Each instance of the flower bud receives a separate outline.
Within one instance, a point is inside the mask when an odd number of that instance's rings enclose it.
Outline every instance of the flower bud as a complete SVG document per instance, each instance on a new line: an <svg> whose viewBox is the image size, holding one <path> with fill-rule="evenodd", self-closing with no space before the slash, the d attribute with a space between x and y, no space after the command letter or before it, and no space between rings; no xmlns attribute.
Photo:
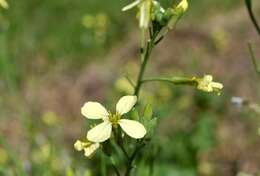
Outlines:
<svg viewBox="0 0 260 176"><path fill-rule="evenodd" d="M176 7L170 8L170 9L172 13L172 15L169 21L167 26L168 26L169 29L175 28L174 27L180 18L183 14L188 8L188 4L187 0L182 0Z"/></svg>
<svg viewBox="0 0 260 176"><path fill-rule="evenodd" d="M207 92L217 92L219 94L222 88L223 88L223 84L217 82L213 82L213 77L210 75L206 75L202 78L193 78L197 83L197 89Z"/></svg>

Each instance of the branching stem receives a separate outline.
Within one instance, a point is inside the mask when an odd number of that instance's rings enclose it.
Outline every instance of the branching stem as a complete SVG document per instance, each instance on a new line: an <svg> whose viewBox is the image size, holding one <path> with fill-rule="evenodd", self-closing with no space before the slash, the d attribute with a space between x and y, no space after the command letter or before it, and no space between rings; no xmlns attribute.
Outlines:
<svg viewBox="0 0 260 176"><path fill-rule="evenodd" d="M133 153L130 157L128 161L128 163L126 171L125 176L129 176L131 171L133 167L133 162L135 158L138 153L145 145L146 144L142 142L141 144L136 146L136 148Z"/></svg>
<svg viewBox="0 0 260 176"><path fill-rule="evenodd" d="M110 160L113 168L117 176L120 176L120 173L116 166L114 158L111 156L110 155Z"/></svg>
<svg viewBox="0 0 260 176"><path fill-rule="evenodd" d="M145 51L143 51L142 47L141 50L141 65L140 70L138 76L137 83L134 91L134 95L138 96L139 94L142 83L142 81L146 67L148 61L153 48L154 48L155 44L154 41L155 43L156 38L159 33L159 31L151 35L150 39L148 40L147 45Z"/></svg>
<svg viewBox="0 0 260 176"><path fill-rule="evenodd" d="M254 15L252 8L252 1L250 0L245 0L245 2L249 16L255 28L259 35L260 35L260 28Z"/></svg>

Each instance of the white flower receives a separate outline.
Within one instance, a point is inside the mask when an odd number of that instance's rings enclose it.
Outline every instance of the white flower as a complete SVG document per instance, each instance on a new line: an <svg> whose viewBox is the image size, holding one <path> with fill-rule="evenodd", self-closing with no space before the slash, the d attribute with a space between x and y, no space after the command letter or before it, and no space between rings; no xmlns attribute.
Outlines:
<svg viewBox="0 0 260 176"><path fill-rule="evenodd" d="M93 155L91 154L95 154L93 153L99 148L100 144L98 143L87 142L83 142L79 140L78 140L74 143L74 147L77 151L81 151L84 150L84 155L89 158Z"/></svg>
<svg viewBox="0 0 260 176"><path fill-rule="evenodd" d="M88 102L82 107L81 111L84 116L89 119L101 119L104 121L103 122L99 124L90 130L89 130L87 134L87 138L89 141L98 143L103 142L110 138L112 130L112 127L117 128L118 124L126 134L133 138L138 139L143 138L146 133L146 130L142 124L137 121L125 119L121 119L122 115L125 114L131 110L136 103L138 97L134 96L123 96L118 102L116 105L116 113L114 114L108 112L100 103L94 102Z"/></svg>
<svg viewBox="0 0 260 176"><path fill-rule="evenodd" d="M7 0L0 0L0 6L1 6L6 9L8 9L9 6L7 2L5 1Z"/></svg>
<svg viewBox="0 0 260 176"><path fill-rule="evenodd" d="M149 27L149 25L151 17L151 10L153 2L152 0L137 0L132 3L126 6L122 9L122 11L126 11L135 7L136 6L138 6L139 10L139 27L141 28L145 28L145 29Z"/></svg>
<svg viewBox="0 0 260 176"><path fill-rule="evenodd" d="M197 84L197 89L199 89L206 92L218 92L223 88L223 84L217 82L213 82L213 77L210 75L206 75L201 79L195 78L196 82L197 80L198 86Z"/></svg>

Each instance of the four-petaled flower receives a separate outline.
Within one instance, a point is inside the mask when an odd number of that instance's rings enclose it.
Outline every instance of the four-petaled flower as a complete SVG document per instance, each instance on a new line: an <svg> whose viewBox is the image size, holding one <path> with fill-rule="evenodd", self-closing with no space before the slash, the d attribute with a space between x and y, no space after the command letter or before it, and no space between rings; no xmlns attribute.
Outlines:
<svg viewBox="0 0 260 176"><path fill-rule="evenodd" d="M100 147L100 144L98 143L87 142L83 142L79 140L78 140L74 143L74 147L77 151L81 151L84 150L84 155L89 158L93 155L96 150Z"/></svg>
<svg viewBox="0 0 260 176"><path fill-rule="evenodd" d="M202 78L195 78L195 79L197 83L197 89L207 92L218 92L218 94L223 87L223 84L222 84L218 82L213 82L213 77L210 75L206 75Z"/></svg>
<svg viewBox="0 0 260 176"><path fill-rule="evenodd" d="M96 102L89 102L85 103L81 110L81 112L86 118L91 119L101 119L104 121L103 122L94 127L90 130L88 131L87 135L87 139L92 142L99 143L103 142L110 138L112 130L112 128L118 128L118 124L126 134L133 138L138 139L143 138L146 133L146 130L142 124L137 121L125 119L121 119L122 115L123 115L130 111L136 103L138 97L134 96L123 96L118 102L116 105L116 113L114 114L112 113L107 111L100 103Z"/></svg>
<svg viewBox="0 0 260 176"><path fill-rule="evenodd" d="M139 10L139 27L142 28L146 29L150 26L149 25L151 18L151 8L152 10L153 1L151 0L137 0L132 3L126 6L122 9L122 11L126 11L133 8L133 7L138 6Z"/></svg>

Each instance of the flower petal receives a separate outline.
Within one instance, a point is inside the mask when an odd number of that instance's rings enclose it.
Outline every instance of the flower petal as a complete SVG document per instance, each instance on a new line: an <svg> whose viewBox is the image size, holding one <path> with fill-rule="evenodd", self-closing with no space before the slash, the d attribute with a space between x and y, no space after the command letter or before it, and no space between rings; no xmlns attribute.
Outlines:
<svg viewBox="0 0 260 176"><path fill-rule="evenodd" d="M152 2L149 0L147 0L143 2L140 5L140 12L139 27L142 28L146 28L144 29L148 28L150 20L150 14Z"/></svg>
<svg viewBox="0 0 260 176"><path fill-rule="evenodd" d="M91 157L94 152L99 148L100 144L99 143L95 143L93 144L88 147L84 149L84 155L89 158L90 157Z"/></svg>
<svg viewBox="0 0 260 176"><path fill-rule="evenodd" d="M119 113L121 115L122 115L130 111L136 103L137 99L137 97L135 96L123 96L118 102L116 106L116 110L118 114Z"/></svg>
<svg viewBox="0 0 260 176"><path fill-rule="evenodd" d="M81 107L81 112L86 118L91 119L106 119L109 113L107 111L100 103L96 102L87 102L87 104L86 102L82 108Z"/></svg>
<svg viewBox="0 0 260 176"><path fill-rule="evenodd" d="M141 1L142 0L137 0L132 3L126 6L122 9L122 11L126 11L138 5Z"/></svg>
<svg viewBox="0 0 260 176"><path fill-rule="evenodd" d="M212 82L213 80L213 76L211 75L205 75L203 78L204 81L207 82Z"/></svg>
<svg viewBox="0 0 260 176"><path fill-rule="evenodd" d="M212 82L211 85L212 87L218 89L222 89L223 88L223 84L216 82Z"/></svg>
<svg viewBox="0 0 260 176"><path fill-rule="evenodd" d="M145 128L142 124L137 121L125 119L120 119L118 123L125 133L131 137L137 139L143 138L146 133L146 129Z"/></svg>
<svg viewBox="0 0 260 176"><path fill-rule="evenodd" d="M98 143L106 141L111 135L112 125L109 121L105 121L100 124L96 126L90 130L89 130L87 134L87 138L89 141Z"/></svg>

